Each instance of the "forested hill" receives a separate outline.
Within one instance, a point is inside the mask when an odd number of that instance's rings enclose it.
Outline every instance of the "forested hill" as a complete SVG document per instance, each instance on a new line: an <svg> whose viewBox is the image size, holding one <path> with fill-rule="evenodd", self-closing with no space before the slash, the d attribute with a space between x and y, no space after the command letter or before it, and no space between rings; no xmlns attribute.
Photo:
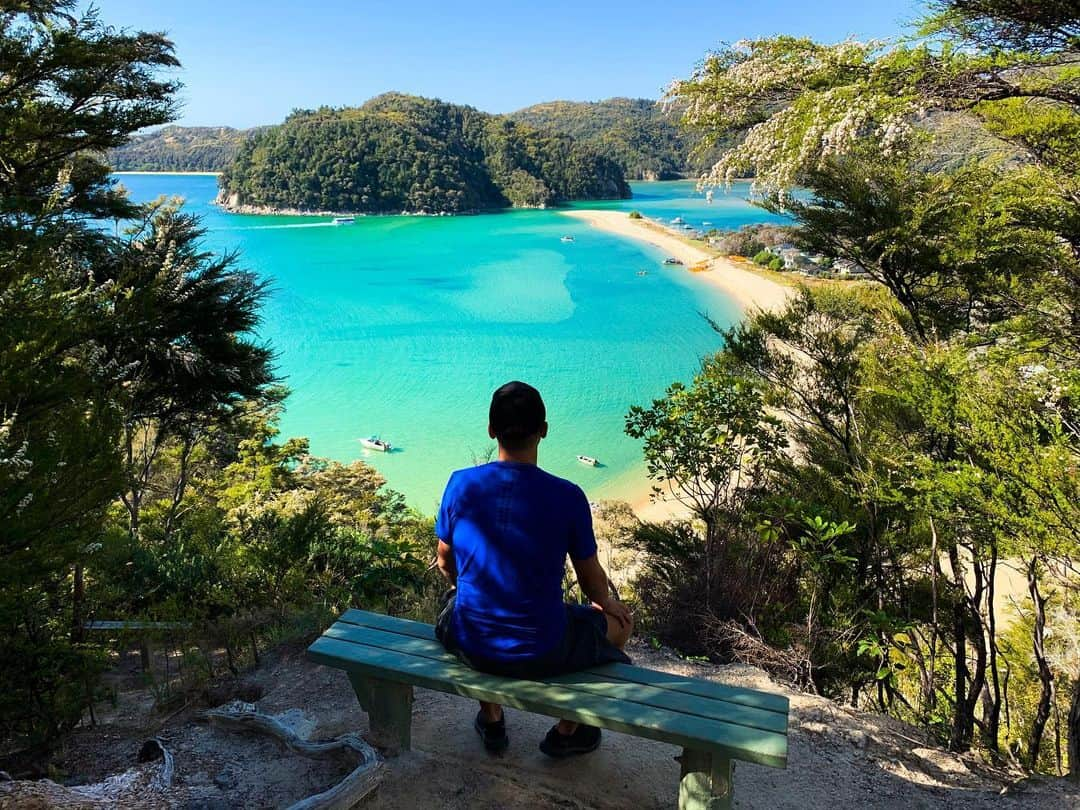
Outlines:
<svg viewBox="0 0 1080 810"><path fill-rule="evenodd" d="M168 126L135 136L129 143L108 152L108 164L117 171L197 171L220 172L234 159L242 143L258 130L240 130L229 127L193 127Z"/></svg>
<svg viewBox="0 0 1080 810"><path fill-rule="evenodd" d="M714 162L714 156L691 156L692 137L679 127L680 113L649 99L614 98L598 102L553 101L534 105L510 114L510 120L539 130L569 135L580 144L615 160L629 179L667 179L699 175ZM234 159L243 143L263 128L240 130L229 127L192 127L168 126L136 136L129 144L109 151L110 166L119 171L224 171Z"/></svg>
<svg viewBox="0 0 1080 810"><path fill-rule="evenodd" d="M440 101L392 93L376 97L358 108L327 108L292 113L281 125L265 129L246 141L221 178L222 198L229 208L246 207L368 213L410 212L423 213L455 213L507 207L537 207L573 200L630 197L630 190L619 163L561 133L542 132L507 118Z"/></svg>
<svg viewBox="0 0 1080 810"><path fill-rule="evenodd" d="M701 174L709 160L691 156L692 139L679 127L680 113L648 99L613 98L597 102L553 101L534 105L510 114L513 120L544 130L565 133L615 159L631 179L672 179L683 176Z"/></svg>

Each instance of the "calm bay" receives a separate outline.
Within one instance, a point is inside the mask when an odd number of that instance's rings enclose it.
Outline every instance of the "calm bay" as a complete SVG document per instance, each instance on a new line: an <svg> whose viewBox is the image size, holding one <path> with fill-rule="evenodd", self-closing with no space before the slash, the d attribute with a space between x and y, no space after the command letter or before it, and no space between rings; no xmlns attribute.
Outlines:
<svg viewBox="0 0 1080 810"><path fill-rule="evenodd" d="M639 446L623 434L623 418L630 405L649 402L675 380L689 380L703 355L719 348L720 339L701 314L727 325L741 315L734 303L681 268L664 267L658 248L606 234L554 211L521 210L461 217L359 216L353 225L334 226L328 217L258 216L225 213L211 204L217 190L214 176L162 175L117 175L134 199L145 202L163 195L183 197L186 209L203 217L208 250L240 252L240 265L266 279L272 286L258 334L276 350L278 371L291 391L281 423L282 436L308 436L314 454L346 462L360 458L376 466L412 506L431 514L451 470L485 459L494 446L486 434L486 406L492 389L512 378L536 384L546 398L552 432L541 448L541 465L578 483L593 497L637 497L646 490ZM738 186L708 203L691 182L635 183L632 201L580 203L575 207L641 211L646 216L723 228L776 219L746 202L747 188ZM395 451L385 454L361 449L358 439L373 433L393 443ZM602 465L588 468L576 460L578 453L596 457Z"/></svg>

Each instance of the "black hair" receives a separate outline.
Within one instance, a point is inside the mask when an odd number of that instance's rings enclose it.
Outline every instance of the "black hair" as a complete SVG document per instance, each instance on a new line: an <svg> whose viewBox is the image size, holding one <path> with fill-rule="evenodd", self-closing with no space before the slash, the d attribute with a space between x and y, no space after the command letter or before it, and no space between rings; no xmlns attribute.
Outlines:
<svg viewBox="0 0 1080 810"><path fill-rule="evenodd" d="M498 388L493 394L489 411L489 424L497 439L502 446L512 451L521 449L527 445L532 438L541 431L546 419L546 409L540 394L534 387L519 381L511 381Z"/></svg>

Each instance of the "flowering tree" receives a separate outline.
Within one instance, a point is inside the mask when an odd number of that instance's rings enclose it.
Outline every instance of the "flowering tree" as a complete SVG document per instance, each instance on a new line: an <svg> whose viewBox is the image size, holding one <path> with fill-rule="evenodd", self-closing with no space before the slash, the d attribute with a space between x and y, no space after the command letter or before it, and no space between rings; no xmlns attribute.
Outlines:
<svg viewBox="0 0 1080 810"><path fill-rule="evenodd" d="M860 430L857 443L837 442L831 421L812 418L828 387L811 372L820 363L805 349L829 346L828 335L808 343L799 339L820 310L807 295L775 324L762 317L751 323L770 336L759 340L750 326L730 334L727 348L766 380L765 401L785 404L798 446L790 491L813 493L858 527L850 541L867 540L874 566L852 603L873 627L876 653L885 664L897 654L917 661L924 676L920 706L949 705L949 743L964 750L978 737L992 751L999 746L999 719L1008 684L1000 684L998 637L994 627L995 575L1000 557L1026 570L1033 616L1030 654L1041 688L1024 753L1035 768L1055 697L1054 660L1047 652L1047 622L1065 585L1053 571L1078 567L1080 543L1076 472L1080 451L1080 60L1080 8L1074 0L932 0L929 15L911 38L896 42L844 42L829 45L786 36L737 43L713 53L668 92L705 149L736 133L740 139L701 179L704 186L751 174L765 207L794 216L803 247L863 265L880 288L857 287L849 299L878 321L843 355L853 370L848 399ZM1073 687L1070 738L1080 741L1080 681ZM951 685L942 691L937 650L944 644L953 668ZM927 611L912 599L925 587L932 597ZM939 619L939 596L950 602L951 620ZM890 704L895 695L897 680L886 683ZM894 632L901 619L917 632ZM789 193L797 185L811 194Z"/></svg>

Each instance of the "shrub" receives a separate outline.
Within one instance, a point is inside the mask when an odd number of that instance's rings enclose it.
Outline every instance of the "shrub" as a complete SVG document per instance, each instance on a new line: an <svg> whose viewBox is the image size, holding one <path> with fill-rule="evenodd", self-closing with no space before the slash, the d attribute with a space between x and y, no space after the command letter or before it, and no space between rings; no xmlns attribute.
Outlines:
<svg viewBox="0 0 1080 810"><path fill-rule="evenodd" d="M725 662L735 657L728 643L718 638L715 628L728 622L745 623L749 613L756 630L775 641L787 622L789 610L797 603L797 579L783 543L762 541L756 534L734 524L721 529L715 542L707 544L704 536L689 522L663 524L641 524L627 545L641 554L639 572L632 585L644 630L685 654L706 655ZM711 545L711 565L706 565L706 546Z"/></svg>
<svg viewBox="0 0 1080 810"><path fill-rule="evenodd" d="M774 257L772 253L766 250L762 250L752 257L754 262L755 263L762 266L768 266Z"/></svg>
<svg viewBox="0 0 1080 810"><path fill-rule="evenodd" d="M776 271L780 271L784 270L785 265L783 260L779 257L773 257L771 261L767 265L769 269Z"/></svg>
<svg viewBox="0 0 1080 810"><path fill-rule="evenodd" d="M642 214L636 210L632 210L629 214L629 219L643 219Z"/></svg>

